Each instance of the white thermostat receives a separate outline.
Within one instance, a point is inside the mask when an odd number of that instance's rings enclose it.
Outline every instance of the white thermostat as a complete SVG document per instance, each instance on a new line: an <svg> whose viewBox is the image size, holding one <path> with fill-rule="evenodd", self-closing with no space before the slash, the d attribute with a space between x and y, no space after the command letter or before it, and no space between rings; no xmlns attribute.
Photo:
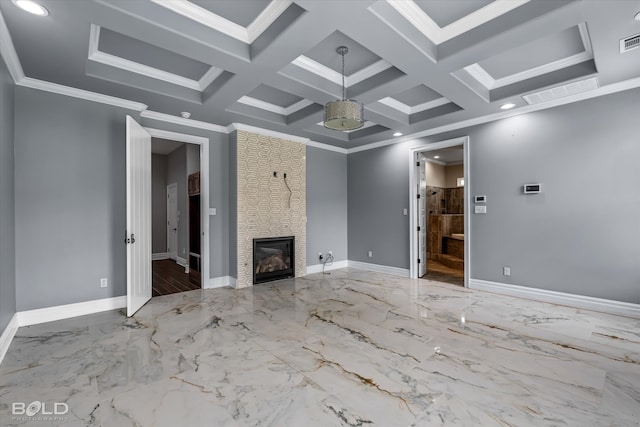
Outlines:
<svg viewBox="0 0 640 427"><path fill-rule="evenodd" d="M523 187L523 193L526 194L534 194L541 193L542 191L542 185L540 184L525 184Z"/></svg>
<svg viewBox="0 0 640 427"><path fill-rule="evenodd" d="M486 195L476 195L475 198L475 203L486 203L487 200Z"/></svg>

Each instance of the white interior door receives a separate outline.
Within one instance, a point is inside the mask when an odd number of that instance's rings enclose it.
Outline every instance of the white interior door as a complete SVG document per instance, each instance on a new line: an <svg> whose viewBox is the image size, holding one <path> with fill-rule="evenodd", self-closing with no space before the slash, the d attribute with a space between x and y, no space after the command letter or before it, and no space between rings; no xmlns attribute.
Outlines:
<svg viewBox="0 0 640 427"><path fill-rule="evenodd" d="M167 186L167 251L171 259L177 260L178 246L178 226L177 203L177 183L173 183Z"/></svg>
<svg viewBox="0 0 640 427"><path fill-rule="evenodd" d="M418 277L422 277L426 273L427 257L427 233L426 200L426 183L425 156L418 152L417 157L418 190L419 197L417 205L419 223L418 236L418 257L420 261L418 265Z"/></svg>
<svg viewBox="0 0 640 427"><path fill-rule="evenodd" d="M126 181L127 191L126 236L125 241L127 245L127 316L131 316L147 302L152 297L151 239L151 135L131 117L127 115L126 120Z"/></svg>

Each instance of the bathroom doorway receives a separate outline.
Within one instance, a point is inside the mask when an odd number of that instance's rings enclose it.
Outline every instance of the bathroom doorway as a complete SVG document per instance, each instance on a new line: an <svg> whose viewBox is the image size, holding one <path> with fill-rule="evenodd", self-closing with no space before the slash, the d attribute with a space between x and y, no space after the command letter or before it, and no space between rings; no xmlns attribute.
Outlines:
<svg viewBox="0 0 640 427"><path fill-rule="evenodd" d="M416 264L411 273L413 277L465 286L465 272L468 272L468 250L469 246L467 233L468 227L467 188L468 165L465 165L466 155L466 138L425 145L421 151L418 147L412 150L412 158L415 171L412 187L412 197L415 202L412 209L412 242L413 254Z"/></svg>

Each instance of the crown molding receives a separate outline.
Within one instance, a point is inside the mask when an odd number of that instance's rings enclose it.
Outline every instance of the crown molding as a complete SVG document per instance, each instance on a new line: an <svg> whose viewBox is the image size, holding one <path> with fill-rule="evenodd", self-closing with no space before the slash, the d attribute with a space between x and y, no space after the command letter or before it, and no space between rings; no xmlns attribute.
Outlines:
<svg viewBox="0 0 640 427"><path fill-rule="evenodd" d="M130 60L115 55L100 51L99 47L100 33L101 27L95 24L91 24L89 42L88 60L134 73L200 92L204 91L216 78L222 74L223 70L213 66L198 80L195 80Z"/></svg>
<svg viewBox="0 0 640 427"><path fill-rule="evenodd" d="M342 74L308 57L301 55L292 62L292 64L307 71L333 83L342 87ZM393 65L382 59L348 76L345 76L345 86L347 87L355 85L392 67Z"/></svg>
<svg viewBox="0 0 640 427"><path fill-rule="evenodd" d="M146 110L141 113L140 117L153 120L180 125L188 127L206 130L225 134L229 133L227 127L222 126L206 122L174 116L169 114Z"/></svg>
<svg viewBox="0 0 640 427"><path fill-rule="evenodd" d="M431 109L450 103L448 99L443 97L414 106L410 106L399 101L391 97L387 97L377 101L383 104L395 109L407 115L413 114Z"/></svg>
<svg viewBox="0 0 640 427"><path fill-rule="evenodd" d="M144 111L148 107L144 104L120 98L114 97L80 89L40 80L25 77L15 85L25 87L49 92L90 101L101 103L136 111Z"/></svg>
<svg viewBox="0 0 640 427"><path fill-rule="evenodd" d="M9 72L13 80L16 84L25 77L21 64L13 43L12 39L1 11L0 12L0 54L3 58L7 66Z"/></svg>
<svg viewBox="0 0 640 427"><path fill-rule="evenodd" d="M442 28L423 10L413 1L405 0L386 0L388 4L392 7L426 37L437 45L441 44L464 33L469 31L530 1L528 0L495 1L473 12Z"/></svg>
<svg viewBox="0 0 640 427"><path fill-rule="evenodd" d="M544 110L551 108L611 94L640 87L640 77L625 81L604 86L594 90L577 94L543 103L528 105L518 109L499 112L442 126L424 131L415 133L391 140L386 140L348 149L348 154L369 150L389 145L410 141L416 139L473 126L532 112Z"/></svg>
<svg viewBox="0 0 640 427"><path fill-rule="evenodd" d="M244 27L210 11L186 0L149 0L158 5L164 7L174 12L217 31L221 32L246 44L252 44L284 11L292 4L292 0L272 0L268 5L249 26Z"/></svg>

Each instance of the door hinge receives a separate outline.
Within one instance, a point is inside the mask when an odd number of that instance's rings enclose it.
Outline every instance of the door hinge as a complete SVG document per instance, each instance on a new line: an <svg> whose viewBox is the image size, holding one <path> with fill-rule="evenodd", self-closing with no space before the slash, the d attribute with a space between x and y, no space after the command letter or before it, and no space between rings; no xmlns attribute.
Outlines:
<svg viewBox="0 0 640 427"><path fill-rule="evenodd" d="M417 194L417 199L420 199L421 198L420 194Z"/></svg>
<svg viewBox="0 0 640 427"><path fill-rule="evenodd" d="M417 261L419 265L421 262L421 260L419 259Z"/></svg>
<svg viewBox="0 0 640 427"><path fill-rule="evenodd" d="M420 162L418 162L420 161L416 162L416 166L420 166Z"/></svg>
<svg viewBox="0 0 640 427"><path fill-rule="evenodd" d="M419 225L417 228L417 231L421 231L421 227Z"/></svg>

